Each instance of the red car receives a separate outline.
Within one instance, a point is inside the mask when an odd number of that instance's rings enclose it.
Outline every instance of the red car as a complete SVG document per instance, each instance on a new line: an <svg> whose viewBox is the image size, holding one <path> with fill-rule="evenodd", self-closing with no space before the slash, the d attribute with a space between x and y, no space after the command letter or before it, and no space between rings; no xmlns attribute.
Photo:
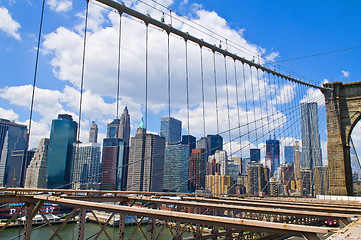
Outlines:
<svg viewBox="0 0 361 240"><path fill-rule="evenodd" d="M325 223L326 226L332 227L339 226L339 224L337 220L326 220Z"/></svg>

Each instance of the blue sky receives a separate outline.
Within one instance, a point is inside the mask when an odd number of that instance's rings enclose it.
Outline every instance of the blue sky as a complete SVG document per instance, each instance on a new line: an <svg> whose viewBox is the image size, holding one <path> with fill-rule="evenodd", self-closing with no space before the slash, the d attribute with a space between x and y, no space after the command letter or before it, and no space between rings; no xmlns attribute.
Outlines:
<svg viewBox="0 0 361 240"><path fill-rule="evenodd" d="M361 30L358 25L361 21L361 3L357 1L300 1L296 2L276 1L183 1L161 0L162 4L212 30L256 54L271 58L274 62L336 50L360 46ZM33 128L31 143L33 147L37 145L41 137L49 137L50 122L60 112L71 113L77 121L83 32L86 1L56 0L48 0L45 9L41 49L39 63ZM29 117L29 99L34 73L35 58L41 9L41 1L2 0L0 4L0 117L7 118L26 124ZM106 123L115 117L116 60L118 15L90 3L89 16L89 37L85 71L85 100L82 119L82 140L86 141L88 128L92 119L99 124L101 132L100 136L104 137ZM131 113L133 135L135 129L144 113L144 101L142 84L144 63L144 26L127 18L123 18L123 30L122 79L127 80L122 83L120 109L127 105ZM359 64L361 60L361 47L351 50L291 61L280 62L281 71L287 74L307 76L304 79L318 85L326 81L339 81L348 82L361 80ZM150 106L148 131L159 132L160 117L167 115L166 77L166 34L151 28L150 33L150 58L154 59L151 64L150 78L158 79L150 85ZM176 81L184 78L184 60L183 41L171 36L171 52L172 92L172 115L183 120L184 134L186 130L184 95L177 92L184 86ZM207 125L208 134L215 134L215 121L210 87L206 89ZM192 117L191 133L199 137L203 134L199 126L202 122L200 105L193 105L191 111ZM124 3L159 20L163 14L139 2L129 0ZM173 19L173 26L219 44L217 40L209 38ZM205 68L205 79L211 79L211 55L206 50L204 54ZM190 77L197 76L199 70L198 60L191 58ZM170 23L167 10L149 0L143 0L164 12L166 23ZM360 134L354 134L354 141L360 149L361 134L359 125L356 129ZM192 57L200 50L190 44L189 50ZM190 90L196 102L200 94ZM321 136L325 135L325 125L320 127ZM236 52L241 56L246 53ZM295 104L296 98L290 101ZM258 145L263 146L259 140ZM233 149L237 148L236 142ZM158 66L158 62L164 63Z"/></svg>

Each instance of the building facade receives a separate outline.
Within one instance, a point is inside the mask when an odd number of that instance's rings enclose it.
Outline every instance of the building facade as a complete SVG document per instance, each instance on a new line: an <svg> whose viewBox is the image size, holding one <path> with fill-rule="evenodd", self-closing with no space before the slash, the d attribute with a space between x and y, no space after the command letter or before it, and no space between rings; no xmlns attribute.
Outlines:
<svg viewBox="0 0 361 240"><path fill-rule="evenodd" d="M5 184L5 187L24 187L24 186L26 171L31 159L34 155L35 151L31 150L27 151L23 150L13 150L11 156L11 158L7 174L7 184Z"/></svg>
<svg viewBox="0 0 361 240"><path fill-rule="evenodd" d="M90 189L87 187L94 183L100 183L100 178L99 171L100 173L101 155L101 144L92 142L90 143L86 143L74 144L74 156L73 154L74 161L72 167L72 188L77 189Z"/></svg>
<svg viewBox="0 0 361 240"><path fill-rule="evenodd" d="M119 134L119 138L120 138L124 141L125 145L125 146L129 146L130 140L130 129L131 131L130 122L130 115L127 106L124 109L120 119Z"/></svg>
<svg viewBox="0 0 361 240"><path fill-rule="evenodd" d="M250 163L248 166L248 176L247 189L247 193L251 195L259 195L266 194L266 196L269 192L269 188L268 185L270 172L268 167L264 167L261 163Z"/></svg>
<svg viewBox="0 0 361 240"><path fill-rule="evenodd" d="M189 180L189 188L191 192L195 192L197 190L204 190L205 188L206 165L206 150L203 148L197 148L192 150L191 156L189 158L188 176Z"/></svg>
<svg viewBox="0 0 361 240"><path fill-rule="evenodd" d="M182 123L181 121L176 119L172 117L162 117L161 119L161 123L160 136L164 137L166 142L169 144L177 143L177 142L181 141Z"/></svg>
<svg viewBox="0 0 361 240"><path fill-rule="evenodd" d="M308 103L301 103L301 123L302 143L301 166L306 169L312 170L314 166L322 166L322 158L320 140L318 121L318 106L316 102L312 102Z"/></svg>
<svg viewBox="0 0 361 240"><path fill-rule="evenodd" d="M188 146L181 144L173 144L165 146L164 161L164 171L163 190L173 192L188 192Z"/></svg>
<svg viewBox="0 0 361 240"><path fill-rule="evenodd" d="M259 149L250 149L250 158L251 162L259 162L261 159L261 150Z"/></svg>
<svg viewBox="0 0 361 240"><path fill-rule="evenodd" d="M154 134L147 134L142 120L142 122L137 130L136 136L131 138L131 145L129 155L128 180L127 181L127 190L132 191L149 191L160 192L163 190L164 160L165 138Z"/></svg>
<svg viewBox="0 0 361 240"><path fill-rule="evenodd" d="M25 180L24 187L27 188L46 188L46 181L47 179L46 174L46 170L48 153L49 143L49 139L47 138L42 138L35 152L33 157L30 162L29 166L27 167Z"/></svg>
<svg viewBox="0 0 361 240"><path fill-rule="evenodd" d="M128 149L122 139L118 138L119 139L113 138L103 138L103 143L102 170L101 168L102 173L101 190L114 190L123 191L126 189L128 165L127 150Z"/></svg>
<svg viewBox="0 0 361 240"><path fill-rule="evenodd" d="M280 144L279 140L273 139L270 136L270 139L266 141L266 166L270 169L270 173L272 177L280 164Z"/></svg>
<svg viewBox="0 0 361 240"><path fill-rule="evenodd" d="M284 163L287 164L287 163L289 164L293 164L294 162L294 147L292 146L284 146Z"/></svg>
<svg viewBox="0 0 361 240"><path fill-rule="evenodd" d="M23 125L12 122L9 120L0 118L0 187L7 186L8 179L6 178L12 173L9 173L9 168L11 164L11 155L14 150L26 150L27 146L27 126ZM12 183L12 178L8 180Z"/></svg>
<svg viewBox="0 0 361 240"><path fill-rule="evenodd" d="M98 127L97 125L93 120L92 123L90 127L89 134L89 143L97 143L98 135Z"/></svg>
<svg viewBox="0 0 361 240"><path fill-rule="evenodd" d="M71 115L65 114L59 114L57 119L53 120L52 122L49 145L47 163L47 188L51 189L60 188L70 188L71 180L71 168L73 164L73 153L74 143L76 142L77 130L77 123L73 120Z"/></svg>
<svg viewBox="0 0 361 240"><path fill-rule="evenodd" d="M222 175L217 174L213 175L206 175L206 189L211 191L211 193L216 194L233 194L234 192L233 190L232 192L233 181L231 177L226 175Z"/></svg>
<svg viewBox="0 0 361 240"><path fill-rule="evenodd" d="M182 135L182 139L181 142L183 145L187 145L188 147L188 158L191 154L192 150L196 148L196 137L195 137L191 135Z"/></svg>

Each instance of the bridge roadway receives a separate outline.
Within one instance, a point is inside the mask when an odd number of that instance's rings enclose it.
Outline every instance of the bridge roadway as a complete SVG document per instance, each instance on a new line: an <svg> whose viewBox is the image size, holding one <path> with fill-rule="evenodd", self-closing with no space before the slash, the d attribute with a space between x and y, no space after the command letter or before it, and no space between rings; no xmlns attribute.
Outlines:
<svg viewBox="0 0 361 240"><path fill-rule="evenodd" d="M31 224L31 219L38 211L44 202L54 203L71 207L75 210L69 215L69 219L78 213L80 218L80 223L85 222L86 211L103 211L118 215L121 220L126 215L137 216L141 218L137 225L140 229L141 219L150 218L150 229L154 229L155 224L163 223L170 230L172 225L175 229L174 239L183 239L182 234L186 228L191 229L194 233L194 237L188 239L215 239L219 236L223 236L227 239L244 239L251 237L255 239L280 239L292 236L298 236L308 239L319 239L318 234L324 235L339 231L346 231L346 229L319 227L319 223L327 219L338 219L346 225L353 219L361 215L361 204L357 202L334 201L314 199L290 198L242 198L235 196L225 196L205 194L180 194L104 191L67 190L9 188L0 188L0 203L16 202L25 203L29 213L27 217L27 230ZM361 235L359 221L350 224L347 231L354 235ZM156 239L154 230L150 230L150 236L143 232L144 239ZM80 224L78 240L84 238L84 224ZM52 239L58 235L64 225L56 229L52 227L54 232ZM211 227L213 232L205 234L203 230L206 226ZM30 239L31 231L25 230L24 239ZM121 227L125 222L119 222L119 232L122 233ZM106 228L106 224L99 224L103 226L99 236ZM333 239L338 239L335 233ZM0 229L0 236L4 228Z"/></svg>

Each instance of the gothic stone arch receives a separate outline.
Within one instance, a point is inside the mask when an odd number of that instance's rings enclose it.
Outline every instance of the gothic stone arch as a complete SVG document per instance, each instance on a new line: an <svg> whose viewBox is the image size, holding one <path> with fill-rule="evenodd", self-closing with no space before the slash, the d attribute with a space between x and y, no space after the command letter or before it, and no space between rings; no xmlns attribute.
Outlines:
<svg viewBox="0 0 361 240"><path fill-rule="evenodd" d="M327 132L328 136L327 149L329 176L329 194L334 195L353 195L352 178L350 155L350 144L349 146L351 132L356 124L361 118L361 82L345 83L337 82L323 84L323 86L329 89L322 90L325 97L327 124Z"/></svg>

